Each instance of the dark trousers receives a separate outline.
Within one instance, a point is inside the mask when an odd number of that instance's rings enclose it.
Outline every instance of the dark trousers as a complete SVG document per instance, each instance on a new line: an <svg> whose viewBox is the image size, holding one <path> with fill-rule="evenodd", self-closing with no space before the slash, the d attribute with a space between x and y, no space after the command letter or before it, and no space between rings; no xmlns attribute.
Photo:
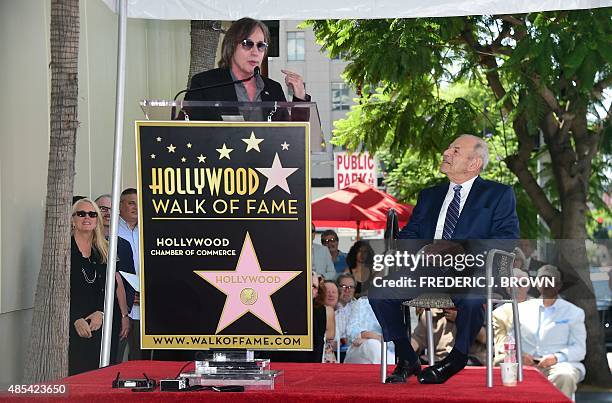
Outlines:
<svg viewBox="0 0 612 403"><path fill-rule="evenodd" d="M462 353L467 355L472 344L484 323L484 306L485 300L480 297L471 296L463 298L452 298L457 310L456 327L457 328L454 347ZM402 309L402 303L406 300L402 299L374 299L370 298L369 301L372 308L383 331L383 337L385 341L393 341L407 339L408 335L408 330L407 325L404 321L404 315ZM412 349L409 342L408 344L411 351Z"/></svg>
<svg viewBox="0 0 612 403"><path fill-rule="evenodd" d="M129 353L128 354L128 360L151 360L151 355L150 351L146 350L146 351L141 350L140 337L140 320L132 320L132 326L129 333L128 338Z"/></svg>

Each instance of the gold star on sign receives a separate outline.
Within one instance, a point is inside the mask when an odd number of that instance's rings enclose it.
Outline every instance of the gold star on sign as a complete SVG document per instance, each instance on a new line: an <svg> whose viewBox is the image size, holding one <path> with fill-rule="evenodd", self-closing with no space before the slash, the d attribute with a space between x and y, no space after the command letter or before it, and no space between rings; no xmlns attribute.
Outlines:
<svg viewBox="0 0 612 403"><path fill-rule="evenodd" d="M192 144L191 143L187 143L187 148L192 148Z"/></svg>
<svg viewBox="0 0 612 403"><path fill-rule="evenodd" d="M226 147L226 144L224 143L221 149L217 149L215 150L219 152L219 160L225 158L230 159L230 154L233 150Z"/></svg>
<svg viewBox="0 0 612 403"><path fill-rule="evenodd" d="M173 153L174 153L176 148L177 147L173 146L173 144L169 144L171 145L167 147L168 151L168 152Z"/></svg>
<svg viewBox="0 0 612 403"><path fill-rule="evenodd" d="M181 162L185 163L186 162L186 158L184 157L182 157L181 160Z"/></svg>
<svg viewBox="0 0 612 403"><path fill-rule="evenodd" d="M247 144L246 152L248 152L253 149L257 151L258 152L260 152L259 145L264 139L257 139L255 136L254 132L251 132L251 134L249 138L245 138L241 140Z"/></svg>
<svg viewBox="0 0 612 403"><path fill-rule="evenodd" d="M199 163L204 163L206 158L206 157L201 154L197 157Z"/></svg>
<svg viewBox="0 0 612 403"><path fill-rule="evenodd" d="M156 157L156 155L154 154L152 154L150 155L151 159L155 159Z"/></svg>

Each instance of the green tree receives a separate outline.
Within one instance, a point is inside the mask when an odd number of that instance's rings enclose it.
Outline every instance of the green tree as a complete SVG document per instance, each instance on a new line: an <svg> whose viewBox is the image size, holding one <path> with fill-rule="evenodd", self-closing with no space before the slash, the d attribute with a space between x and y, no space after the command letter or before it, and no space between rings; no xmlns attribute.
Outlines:
<svg viewBox="0 0 612 403"><path fill-rule="evenodd" d="M589 187L594 177L594 163L601 167L607 162L600 154L609 154L612 113L604 103L604 93L612 83L610 64L612 57L612 8L590 10L546 12L517 15L381 20L329 20L312 22L318 41L334 56L343 51L350 63L345 70L345 78L359 90L361 95L347 122L341 122L334 131L337 140L351 148L362 146L373 152L381 147L400 159L407 151L425 162L434 159L458 133L480 131L476 124L478 113L470 102L462 98L446 100L438 92L443 83L467 80L474 85L483 85L494 102L492 108L501 112L500 121L507 125L512 138L505 141L503 163L514 174L529 200L560 246L556 262L573 285L564 294L585 311L588 336L586 358L587 382L608 386L612 378L606 361L602 329L597 318L584 241L587 237L586 220L588 215ZM549 159L547 184L551 192L538 184L535 160L539 156Z"/></svg>

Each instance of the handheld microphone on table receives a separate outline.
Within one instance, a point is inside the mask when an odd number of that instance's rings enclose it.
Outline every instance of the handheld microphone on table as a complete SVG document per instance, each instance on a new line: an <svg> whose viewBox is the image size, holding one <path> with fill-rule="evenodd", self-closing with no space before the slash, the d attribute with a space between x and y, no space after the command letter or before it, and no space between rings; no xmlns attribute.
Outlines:
<svg viewBox="0 0 612 403"><path fill-rule="evenodd" d="M259 66L255 66L254 70L252 75L244 79L237 80L229 82L221 83L205 86L194 88L189 88L182 90L177 93L173 99L175 101L183 93L187 94L192 92L203 91L216 88L228 86L248 81L260 75L261 74L261 70ZM175 115L175 108L173 105L171 115L171 120L176 120Z"/></svg>

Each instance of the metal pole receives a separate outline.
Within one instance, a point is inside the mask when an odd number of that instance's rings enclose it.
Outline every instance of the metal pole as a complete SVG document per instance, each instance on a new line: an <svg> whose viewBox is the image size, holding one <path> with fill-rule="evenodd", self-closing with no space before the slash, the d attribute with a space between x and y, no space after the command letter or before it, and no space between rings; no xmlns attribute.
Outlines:
<svg viewBox="0 0 612 403"><path fill-rule="evenodd" d="M515 351L516 355L516 360L518 364L518 382L523 382L523 374L522 351L522 344L519 313L518 306L517 290L514 286L511 290L512 298L513 322L515 343L516 349Z"/></svg>
<svg viewBox="0 0 612 403"><path fill-rule="evenodd" d="M487 258L485 275L486 289L486 367L486 381L487 387L492 388L493 386L493 332L492 315L493 308L492 297L492 284L490 283L493 276L492 270L492 266L494 262L495 250L490 250Z"/></svg>
<svg viewBox="0 0 612 403"><path fill-rule="evenodd" d="M100 367L108 366L110 362L111 341L116 269L119 208L121 172L124 113L125 71L127 12L127 0L119 0L118 42L117 67L116 95L114 149L112 195L111 218L111 228L106 280L104 308L105 316L103 327L100 361Z"/></svg>
<svg viewBox="0 0 612 403"><path fill-rule="evenodd" d="M487 336L486 344L486 348L487 364L486 371L487 387L492 388L493 386L493 340L492 305L492 301L490 296L488 295L486 305L486 338Z"/></svg>
<svg viewBox="0 0 612 403"><path fill-rule="evenodd" d="M387 369L388 361L387 363L388 358L387 353L387 343L389 342L384 341L384 337L382 340L381 338L381 364L380 369L381 383L385 383L385 381L387 377Z"/></svg>
<svg viewBox="0 0 612 403"><path fill-rule="evenodd" d="M430 367L435 364L435 347L434 343L433 324L433 316L432 312L430 308L425 308L426 316L427 334L428 358Z"/></svg>

